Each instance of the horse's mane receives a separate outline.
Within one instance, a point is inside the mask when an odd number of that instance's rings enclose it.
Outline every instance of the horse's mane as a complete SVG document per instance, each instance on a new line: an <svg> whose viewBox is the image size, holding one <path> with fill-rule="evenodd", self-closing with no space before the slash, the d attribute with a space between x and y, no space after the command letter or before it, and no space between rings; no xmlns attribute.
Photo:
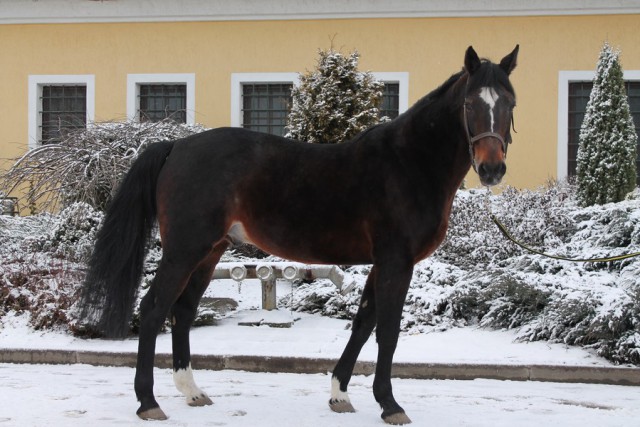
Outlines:
<svg viewBox="0 0 640 427"><path fill-rule="evenodd" d="M349 142L355 142L361 139L373 131L383 127L399 124L405 117L409 117L414 112L419 111L426 107L447 93L452 86L456 83L465 72L464 69L453 75L441 85L437 88L419 100L411 107L406 111L391 121L377 124L366 129L352 138Z"/></svg>
<svg viewBox="0 0 640 427"><path fill-rule="evenodd" d="M414 113L419 113L439 100L446 96L450 97L452 109L458 108L462 106L463 99L454 99L459 91L450 91L460 80L467 71L463 68L458 72L453 74L442 84L419 100L405 112L390 122L382 123L373 126L360 133L351 139L351 141L358 141L373 130L396 123L405 117L409 117ZM514 95L514 90L508 78L508 76L498 65L493 63L486 59L482 59L482 66L474 73L472 85L468 89L473 90L484 86L501 85Z"/></svg>
<svg viewBox="0 0 640 427"><path fill-rule="evenodd" d="M450 92L450 90L460 79L466 72L464 69L452 75L443 83L438 87L420 99L403 114L398 117L397 120L404 116L410 116L414 113L422 111L437 101L441 99Z"/></svg>
<svg viewBox="0 0 640 427"><path fill-rule="evenodd" d="M482 66L473 74L472 85L467 89L472 90L485 86L501 85L511 93L515 93L507 74L501 69L499 65L493 63L486 59L482 59ZM460 80L466 72L465 68L452 75L441 85L416 102L407 112L408 113L413 110L420 111L447 95L453 98L457 95L457 91L450 91ZM463 99L458 99L452 105L456 108L461 106Z"/></svg>

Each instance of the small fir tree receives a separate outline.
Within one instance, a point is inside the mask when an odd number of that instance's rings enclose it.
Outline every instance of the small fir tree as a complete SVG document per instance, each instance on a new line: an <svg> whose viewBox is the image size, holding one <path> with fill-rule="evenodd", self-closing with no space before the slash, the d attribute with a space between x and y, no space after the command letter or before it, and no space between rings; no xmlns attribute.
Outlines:
<svg viewBox="0 0 640 427"><path fill-rule="evenodd" d="M584 206L620 201L636 187L636 164L637 138L624 86L623 73L619 59L619 53L605 43L599 57L595 76L584 119L580 130L577 160L577 194L579 202Z"/></svg>
<svg viewBox="0 0 640 427"><path fill-rule="evenodd" d="M331 49L327 51L320 50L316 68L312 71L300 75L300 85L292 90L293 102L287 125L288 130L287 137L313 143L336 143L348 140L358 133L380 121L379 110L382 99L383 83L376 81L371 73L358 71L359 53L355 51L347 56Z"/></svg>

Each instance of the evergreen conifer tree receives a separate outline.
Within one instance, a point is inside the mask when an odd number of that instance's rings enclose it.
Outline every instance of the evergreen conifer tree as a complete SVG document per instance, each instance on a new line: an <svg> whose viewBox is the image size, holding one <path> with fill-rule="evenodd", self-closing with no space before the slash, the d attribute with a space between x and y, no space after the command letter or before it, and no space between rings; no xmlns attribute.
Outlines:
<svg viewBox="0 0 640 427"><path fill-rule="evenodd" d="M599 58L592 90L580 131L577 161L577 194L579 202L584 206L621 201L636 185L636 163L637 139L624 85L623 74L619 59L619 51L615 51L605 42Z"/></svg>
<svg viewBox="0 0 640 427"><path fill-rule="evenodd" d="M358 71L359 53L355 51L347 56L331 49L327 51L320 50L316 68L312 71L300 75L300 85L292 90L293 102L287 125L288 130L287 137L313 143L336 143L348 140L363 130L379 122L379 109L382 99L383 83L376 81L371 73Z"/></svg>

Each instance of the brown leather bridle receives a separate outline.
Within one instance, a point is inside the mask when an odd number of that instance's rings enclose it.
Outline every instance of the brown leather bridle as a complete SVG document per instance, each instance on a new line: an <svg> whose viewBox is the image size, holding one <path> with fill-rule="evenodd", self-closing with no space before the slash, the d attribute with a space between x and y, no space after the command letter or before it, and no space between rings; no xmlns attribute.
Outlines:
<svg viewBox="0 0 640 427"><path fill-rule="evenodd" d="M469 129L469 125L467 115L467 102L463 106L463 124L467 138L471 160L474 171L478 172L475 161L474 148L475 143L479 140L487 137L491 137L497 139L502 145L504 156L506 159L508 144L505 140L502 135L494 132L485 132L472 136L471 135ZM511 126L514 127L513 115L511 113Z"/></svg>

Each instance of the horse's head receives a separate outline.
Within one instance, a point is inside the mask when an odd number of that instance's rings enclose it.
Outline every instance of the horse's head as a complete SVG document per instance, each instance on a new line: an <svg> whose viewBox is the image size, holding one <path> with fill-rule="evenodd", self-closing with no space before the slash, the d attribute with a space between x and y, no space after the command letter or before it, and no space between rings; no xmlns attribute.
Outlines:
<svg viewBox="0 0 640 427"><path fill-rule="evenodd" d="M502 59L499 65L480 59L472 47L467 48L464 62L467 78L462 116L468 142L472 163L483 185L490 186L498 184L506 172L506 166L505 162L508 144L511 143L511 131L515 101L515 94L508 77L511 71L515 69L519 45L513 51Z"/></svg>

